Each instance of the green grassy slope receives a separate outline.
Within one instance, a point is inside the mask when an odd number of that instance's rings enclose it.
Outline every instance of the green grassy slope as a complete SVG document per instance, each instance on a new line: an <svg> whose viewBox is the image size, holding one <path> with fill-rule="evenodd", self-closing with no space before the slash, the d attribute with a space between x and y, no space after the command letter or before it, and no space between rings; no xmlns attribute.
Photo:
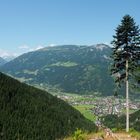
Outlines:
<svg viewBox="0 0 140 140"><path fill-rule="evenodd" d="M95 131L96 129L95 125L91 122L83 117L79 112L69 105L63 101L43 91L27 85L19 82L16 80L1 73L0 74L0 139L3 140L54 140L57 138L62 138L62 137L72 133L78 128L85 130L91 131Z"/></svg>

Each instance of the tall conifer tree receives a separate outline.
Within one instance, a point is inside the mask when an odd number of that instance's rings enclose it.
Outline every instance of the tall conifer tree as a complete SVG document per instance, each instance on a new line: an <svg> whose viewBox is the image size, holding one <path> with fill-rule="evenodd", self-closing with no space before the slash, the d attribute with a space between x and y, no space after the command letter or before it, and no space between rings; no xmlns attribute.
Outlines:
<svg viewBox="0 0 140 140"><path fill-rule="evenodd" d="M112 56L113 62L111 70L112 75L115 77L115 82L116 82L118 87L121 87L122 83L126 83L126 130L128 133L129 129L129 85L128 81L134 76L132 76L135 69L138 65L139 53L140 47L140 32L139 28L134 21L134 19L129 15L125 15L121 21L121 24L117 26L116 33L113 37L112 46L113 44L113 51Z"/></svg>

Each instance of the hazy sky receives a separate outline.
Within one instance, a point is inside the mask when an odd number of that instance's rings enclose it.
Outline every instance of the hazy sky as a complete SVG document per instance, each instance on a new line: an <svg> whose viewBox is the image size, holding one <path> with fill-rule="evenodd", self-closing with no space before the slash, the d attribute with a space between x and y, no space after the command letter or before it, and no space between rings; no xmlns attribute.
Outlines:
<svg viewBox="0 0 140 140"><path fill-rule="evenodd" d="M109 43L112 39L112 35L115 33L114 30L118 25L120 21L125 14L130 14L135 20L138 26L140 23L140 0L0 0L0 56L9 55L16 55L25 52L33 50L39 48L50 45L73 44L89 45L99 43Z"/></svg>

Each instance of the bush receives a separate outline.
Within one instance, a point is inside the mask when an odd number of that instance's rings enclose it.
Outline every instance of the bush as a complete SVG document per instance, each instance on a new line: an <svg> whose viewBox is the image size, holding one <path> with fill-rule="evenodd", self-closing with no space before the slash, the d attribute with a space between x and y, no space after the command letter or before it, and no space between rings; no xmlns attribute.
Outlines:
<svg viewBox="0 0 140 140"><path fill-rule="evenodd" d="M131 136L137 138L139 140L140 140L140 133L137 131L133 129L130 129L130 132Z"/></svg>
<svg viewBox="0 0 140 140"><path fill-rule="evenodd" d="M74 133L73 140L85 140L85 134L81 129L77 129Z"/></svg>

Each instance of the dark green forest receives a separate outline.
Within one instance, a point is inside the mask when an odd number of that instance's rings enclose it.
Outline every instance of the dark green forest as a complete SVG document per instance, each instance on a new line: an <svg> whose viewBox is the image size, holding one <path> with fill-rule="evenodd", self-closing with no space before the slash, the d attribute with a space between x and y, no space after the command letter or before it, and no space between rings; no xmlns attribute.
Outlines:
<svg viewBox="0 0 140 140"><path fill-rule="evenodd" d="M108 115L103 117L102 120L103 124L107 127L111 128L111 129L115 128L117 130L121 130L125 129L126 125L126 116L124 115L120 116L116 115L112 115L110 114ZM131 114L130 115L130 128L133 130L139 131L140 133L140 110L135 112Z"/></svg>
<svg viewBox="0 0 140 140"><path fill-rule="evenodd" d="M31 86L29 86L1 73L0 74L0 139L3 140L54 140L57 138L61 138L67 135L71 134L78 128L89 131L96 131L97 129L95 125L91 122L90 121L85 119L79 112L69 105L63 101L55 97L44 91L38 89Z"/></svg>

